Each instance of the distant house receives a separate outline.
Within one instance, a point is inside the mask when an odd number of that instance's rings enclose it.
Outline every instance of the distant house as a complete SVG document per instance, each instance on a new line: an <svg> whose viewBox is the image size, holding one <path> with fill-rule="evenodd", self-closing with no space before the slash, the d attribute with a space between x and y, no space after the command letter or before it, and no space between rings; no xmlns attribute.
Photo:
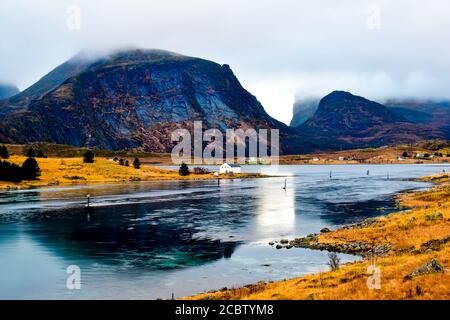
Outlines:
<svg viewBox="0 0 450 320"><path fill-rule="evenodd" d="M220 166L219 173L222 174L233 173L237 173L235 174L241 173L241 166L236 164L231 164L225 163Z"/></svg>

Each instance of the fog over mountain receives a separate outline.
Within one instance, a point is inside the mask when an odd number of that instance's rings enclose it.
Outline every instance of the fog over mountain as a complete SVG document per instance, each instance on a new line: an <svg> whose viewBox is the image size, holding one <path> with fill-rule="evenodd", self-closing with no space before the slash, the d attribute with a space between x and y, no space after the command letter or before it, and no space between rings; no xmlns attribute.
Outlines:
<svg viewBox="0 0 450 320"><path fill-rule="evenodd" d="M223 64L230 64L245 88L257 97L270 115L286 123L291 120L293 104L296 96L324 96L335 89L344 89L377 101L387 98L449 98L450 69L448 31L450 27L450 2L443 0L425 2L417 0L379 1L353 0L342 2L330 1L268 0L217 0L209 2L198 0L123 1L113 0L105 1L1 0L0 5L0 81L16 84L22 91L82 49L105 50L129 45L146 48L157 48L205 58Z"/></svg>

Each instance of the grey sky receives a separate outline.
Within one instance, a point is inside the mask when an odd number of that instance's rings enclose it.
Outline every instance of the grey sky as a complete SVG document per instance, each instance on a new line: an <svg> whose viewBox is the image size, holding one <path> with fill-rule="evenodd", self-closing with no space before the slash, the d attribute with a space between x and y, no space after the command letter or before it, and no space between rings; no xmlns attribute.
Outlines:
<svg viewBox="0 0 450 320"><path fill-rule="evenodd" d="M450 35L450 2L446 0L395 0L381 1L351 0L347 1L253 0L139 0L66 1L62 0L0 0L0 81L15 83L23 90L53 68L84 48L100 50L125 46L165 49L229 64L244 86L262 102L269 114L282 121L289 123L295 97L321 96L335 89L345 90L374 99L390 97L450 97ZM80 29L71 30L68 26L73 26L73 13L80 9Z"/></svg>

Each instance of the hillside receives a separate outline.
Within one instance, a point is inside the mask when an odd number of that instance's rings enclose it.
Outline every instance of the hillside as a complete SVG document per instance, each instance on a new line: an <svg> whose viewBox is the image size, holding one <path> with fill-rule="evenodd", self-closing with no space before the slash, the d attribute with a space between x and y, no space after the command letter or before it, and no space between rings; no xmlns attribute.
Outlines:
<svg viewBox="0 0 450 320"><path fill-rule="evenodd" d="M228 128L277 128L283 131L282 136L291 129L270 117L256 98L243 88L228 65L220 65L210 61L159 50L126 50L88 62L77 57L58 67L34 85L17 96L10 99L5 107L8 111L1 121L5 124L0 130L0 142L17 143L27 143L40 141L116 150L132 148L155 152L167 152L171 150L170 133L177 128L191 128L193 120L202 120L205 127L224 130Z"/></svg>

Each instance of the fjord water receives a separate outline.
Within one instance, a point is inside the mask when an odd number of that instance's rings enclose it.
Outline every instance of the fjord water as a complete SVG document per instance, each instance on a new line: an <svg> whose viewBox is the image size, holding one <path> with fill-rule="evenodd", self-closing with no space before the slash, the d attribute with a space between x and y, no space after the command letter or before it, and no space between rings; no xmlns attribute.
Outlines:
<svg viewBox="0 0 450 320"><path fill-rule="evenodd" d="M277 250L268 245L268 241L301 236L318 231L324 227L334 228L341 225L360 221L369 217L394 211L393 197L397 192L427 188L430 184L413 180L418 177L449 170L448 165L352 165L330 166L315 165L311 166L280 166L276 177L257 179L242 179L215 181L187 181L141 182L122 184L49 188L0 192L0 299L149 299L179 297L209 290L242 285L259 281L279 280L327 269L328 253L304 249ZM70 264L81 267L81 290L69 290L66 286L66 269ZM244 166L242 171L255 172L262 167ZM343 262L359 259L353 256L340 255ZM91 208L85 208L87 194L91 195ZM286 178L287 190L282 189Z"/></svg>

